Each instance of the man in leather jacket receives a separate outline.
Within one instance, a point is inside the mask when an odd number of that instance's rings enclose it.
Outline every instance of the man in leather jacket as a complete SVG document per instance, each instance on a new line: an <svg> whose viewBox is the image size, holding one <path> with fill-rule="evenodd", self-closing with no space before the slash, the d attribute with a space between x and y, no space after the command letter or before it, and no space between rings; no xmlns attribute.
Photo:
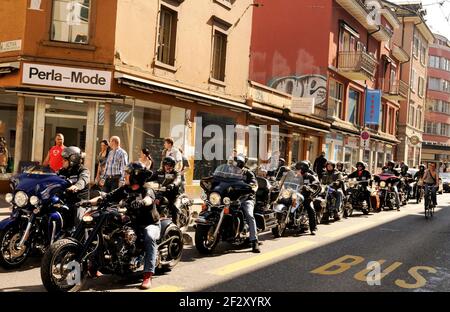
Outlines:
<svg viewBox="0 0 450 312"><path fill-rule="evenodd" d="M336 169L336 163L333 161L328 161L325 167L325 170L322 176L321 183L324 185L328 185L336 190L335 197L336 195L336 200L334 210L334 215L335 219L339 219L338 211L339 211L343 201L343 189L342 191L343 183L343 177L341 172Z"/></svg>
<svg viewBox="0 0 450 312"><path fill-rule="evenodd" d="M308 162L304 161L296 163L295 167L297 176L301 178L300 185L307 186L307 187L312 186L320 187L320 183L317 177L309 172L310 168ZM306 209L308 214L309 224L311 235L315 235L315 231L317 231L316 222L316 214L315 210L312 205L311 192L307 188L303 188L302 193L304 200L303 204Z"/></svg>
<svg viewBox="0 0 450 312"><path fill-rule="evenodd" d="M158 182L161 186L167 188L163 193L162 191L162 196L166 198L169 202L169 207L172 217L172 221L176 224L178 224L179 211L181 204L179 197L180 188L182 181L181 176L175 168L176 160L172 157L168 156L163 159L162 164L162 168L153 173L149 181L154 181Z"/></svg>
<svg viewBox="0 0 450 312"><path fill-rule="evenodd" d="M369 210L371 206L370 191L366 188L368 187L371 180L372 180L372 176L370 172L366 169L366 164L362 162L357 162L356 165L357 170L350 174L348 176L349 179L356 178L358 182L359 181L362 181L362 185L364 186L364 193L367 204L368 202Z"/></svg>
<svg viewBox="0 0 450 312"><path fill-rule="evenodd" d="M278 167L274 170L268 171L267 176L269 177L273 177L277 180L275 181L279 181L288 170L287 166L286 168L286 163L284 158L280 158L278 162Z"/></svg>
<svg viewBox="0 0 450 312"><path fill-rule="evenodd" d="M143 281L141 285L141 289L147 289L151 287L151 282L155 269L157 257L157 241L160 237L161 231L160 216L154 204L155 195L152 189L145 187L145 183L151 173L139 162L134 162L128 164L125 170L125 184L102 197L96 197L90 201L91 204L96 205L103 201L110 202L118 202L122 200L126 200L128 209L136 216L136 228L144 232L144 239L145 249Z"/></svg>
<svg viewBox="0 0 450 312"><path fill-rule="evenodd" d="M251 186L252 191L244 201L242 202L241 207L243 210L247 221L249 226L250 236L250 243L252 248L252 252L256 253L260 253L260 250L258 241L256 221L254 215L254 209L256 201L256 192L258 187L256 178L254 173L249 169L245 167L246 162L246 158L243 154L238 154L233 158L232 165L236 166L241 169L243 177L243 181L247 184Z"/></svg>
<svg viewBox="0 0 450 312"><path fill-rule="evenodd" d="M408 200L410 197L411 188L409 184L409 183L413 178L411 174L409 173L408 172L409 166L405 164L404 163L401 167L400 177L404 178L403 179L403 181L401 181L400 185L405 192L406 192Z"/></svg>
<svg viewBox="0 0 450 312"><path fill-rule="evenodd" d="M61 154L63 161L63 167L56 173L60 176L70 181L72 185L67 188L67 203L69 207L74 207L75 204L81 201L89 198L89 189L90 173L88 169L81 164L82 156L81 150L75 146L68 146L70 147L65 147ZM72 218L75 226L80 222L86 210L86 208L78 207Z"/></svg>
<svg viewBox="0 0 450 312"><path fill-rule="evenodd" d="M383 168L383 171L387 173L390 173L398 177L400 176L400 172L398 172L395 168L396 165L394 161L390 160L385 168ZM396 182L393 186L394 193L395 193L397 209L398 211L400 208L400 198L397 185L396 185L397 183Z"/></svg>

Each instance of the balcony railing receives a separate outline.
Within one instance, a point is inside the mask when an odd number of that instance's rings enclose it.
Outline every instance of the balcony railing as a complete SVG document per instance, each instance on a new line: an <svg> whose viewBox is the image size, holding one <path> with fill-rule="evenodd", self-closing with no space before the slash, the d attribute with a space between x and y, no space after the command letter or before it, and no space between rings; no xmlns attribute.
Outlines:
<svg viewBox="0 0 450 312"><path fill-rule="evenodd" d="M389 80L385 82L385 86L383 90L383 94L385 98L392 100L403 100L407 99L408 92L409 88L408 84L401 80L397 80L392 82L392 84Z"/></svg>
<svg viewBox="0 0 450 312"><path fill-rule="evenodd" d="M376 59L367 53L363 51L344 51L339 53L338 60L338 69L341 74L346 77L352 80L374 80L377 64Z"/></svg>

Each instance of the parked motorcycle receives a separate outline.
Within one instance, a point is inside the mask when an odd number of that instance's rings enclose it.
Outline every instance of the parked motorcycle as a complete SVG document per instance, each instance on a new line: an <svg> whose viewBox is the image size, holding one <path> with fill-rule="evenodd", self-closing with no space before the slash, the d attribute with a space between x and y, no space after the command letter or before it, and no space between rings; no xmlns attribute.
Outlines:
<svg viewBox="0 0 450 312"><path fill-rule="evenodd" d="M368 202L365 193L368 191L372 191L366 185L371 181L365 180L357 180L356 178L352 178L347 180L348 187L347 190L347 197L344 201L344 216L347 217L352 216L354 210L359 210L365 215L369 214L370 206Z"/></svg>
<svg viewBox="0 0 450 312"><path fill-rule="evenodd" d="M50 244L63 236L68 222L63 221L63 216L74 219L69 212L69 207L64 203L65 191L70 184L70 181L63 179L48 169L41 167L33 167L16 176L11 179L11 189L14 191L5 195L5 199L12 207L12 211L10 217L0 222L0 263L4 268L9 269L18 267L24 263L32 251L39 251L43 254Z"/></svg>
<svg viewBox="0 0 450 312"><path fill-rule="evenodd" d="M89 271L97 271L121 275L136 271L142 267L144 259L144 237L143 232L136 229L137 225L135 213L127 209L127 205L123 201L116 205L105 202L100 203L97 207L93 207L86 212L80 224L72 236L58 241L51 246L44 256L41 265L41 277L44 287L51 292L74 292L81 289ZM157 260L156 267L160 269L171 269L180 261L183 248L183 239L181 230L168 218L161 218L161 233L160 238L157 242ZM85 207L89 206L86 202Z"/></svg>
<svg viewBox="0 0 450 312"><path fill-rule="evenodd" d="M304 198L302 194L302 190L308 193L312 198L316 197L321 190L320 184L316 187L312 186L301 185L298 176L297 178L294 171L291 171L286 174L285 178L282 182L281 189L278 197L274 204L274 209L278 222L278 226L271 230L275 237L280 237L285 233L286 229L292 229L298 232L306 232L309 228L309 224L307 210L304 206ZM322 211L320 210L318 214L322 215ZM321 205L317 209L323 209Z"/></svg>
<svg viewBox="0 0 450 312"><path fill-rule="evenodd" d="M322 218L320 223L328 223L330 218L333 217L334 221L337 221L344 217L345 211L343 204L344 200L344 196L342 196L342 202L340 206L336 210L337 191L340 186L341 182L337 181L330 185L326 185L322 187L322 192L319 196L323 197L325 199L326 203Z"/></svg>

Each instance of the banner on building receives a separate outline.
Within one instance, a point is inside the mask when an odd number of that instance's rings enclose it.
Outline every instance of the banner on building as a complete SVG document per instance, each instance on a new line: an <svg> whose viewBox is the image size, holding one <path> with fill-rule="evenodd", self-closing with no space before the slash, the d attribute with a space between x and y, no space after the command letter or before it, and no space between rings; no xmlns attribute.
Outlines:
<svg viewBox="0 0 450 312"><path fill-rule="evenodd" d="M365 108L365 125L377 125L379 124L381 105L381 90L372 90L366 89Z"/></svg>

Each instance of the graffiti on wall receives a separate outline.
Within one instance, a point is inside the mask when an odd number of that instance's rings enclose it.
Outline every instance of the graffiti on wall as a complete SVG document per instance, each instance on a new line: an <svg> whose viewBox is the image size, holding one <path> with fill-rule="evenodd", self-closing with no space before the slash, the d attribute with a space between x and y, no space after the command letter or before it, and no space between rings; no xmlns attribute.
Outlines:
<svg viewBox="0 0 450 312"><path fill-rule="evenodd" d="M274 79L269 83L269 87L271 87L277 90L293 95L294 97L309 98L315 98L315 105L319 106L326 104L326 92L327 80L325 76L319 75L303 75L299 76L288 76Z"/></svg>

